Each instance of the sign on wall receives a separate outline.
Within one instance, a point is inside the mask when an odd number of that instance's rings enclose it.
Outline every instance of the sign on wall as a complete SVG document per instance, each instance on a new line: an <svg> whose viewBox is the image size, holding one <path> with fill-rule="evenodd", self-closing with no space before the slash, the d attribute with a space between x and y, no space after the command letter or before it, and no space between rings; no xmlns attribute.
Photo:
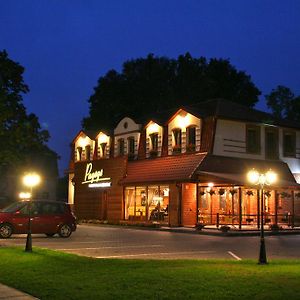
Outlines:
<svg viewBox="0 0 300 300"><path fill-rule="evenodd" d="M104 171L103 169L97 170L93 170L93 165L92 163L88 163L86 167L85 176L84 174L84 179L82 182L82 184L88 184L88 187L92 188L103 187L110 187L111 185L111 178L109 177L104 177Z"/></svg>

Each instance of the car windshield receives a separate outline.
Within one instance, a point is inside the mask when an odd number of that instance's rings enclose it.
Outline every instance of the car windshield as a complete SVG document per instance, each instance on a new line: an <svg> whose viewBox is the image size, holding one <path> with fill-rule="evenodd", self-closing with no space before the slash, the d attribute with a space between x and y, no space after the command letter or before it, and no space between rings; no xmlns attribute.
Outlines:
<svg viewBox="0 0 300 300"><path fill-rule="evenodd" d="M5 208L1 210L2 212L9 213L15 212L23 207L26 204L23 202L17 202L13 203Z"/></svg>

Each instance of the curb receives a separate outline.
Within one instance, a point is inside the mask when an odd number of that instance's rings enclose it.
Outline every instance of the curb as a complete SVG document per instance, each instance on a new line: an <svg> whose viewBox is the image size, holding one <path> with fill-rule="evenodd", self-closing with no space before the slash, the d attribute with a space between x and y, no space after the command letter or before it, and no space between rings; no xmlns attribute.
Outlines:
<svg viewBox="0 0 300 300"><path fill-rule="evenodd" d="M188 234L207 235L225 237L229 237L252 236L260 236L260 230L246 231L238 231L234 230L226 232L222 232L217 229L207 229L197 230L193 228L188 229L183 227L176 228L160 227L135 226L131 225L126 226L126 225L99 224L98 224L88 223L78 224L81 225L101 227L107 227L116 228L140 230L158 231L162 231L179 233ZM265 236L288 235L300 235L300 230L296 229L289 229L291 230L268 231L264 231Z"/></svg>

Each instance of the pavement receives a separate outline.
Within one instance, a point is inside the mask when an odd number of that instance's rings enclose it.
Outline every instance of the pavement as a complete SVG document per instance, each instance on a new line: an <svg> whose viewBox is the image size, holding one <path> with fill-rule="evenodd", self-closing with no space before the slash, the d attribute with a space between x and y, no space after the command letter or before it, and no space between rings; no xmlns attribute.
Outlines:
<svg viewBox="0 0 300 300"><path fill-rule="evenodd" d="M0 284L0 299L11 299L24 300L28 300L39 299L30 295L15 289L2 284Z"/></svg>

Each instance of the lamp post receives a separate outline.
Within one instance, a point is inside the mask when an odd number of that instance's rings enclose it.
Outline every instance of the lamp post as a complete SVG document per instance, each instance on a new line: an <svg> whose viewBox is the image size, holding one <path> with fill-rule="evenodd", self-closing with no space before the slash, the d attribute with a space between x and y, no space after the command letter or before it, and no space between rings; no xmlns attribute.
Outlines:
<svg viewBox="0 0 300 300"><path fill-rule="evenodd" d="M261 174L257 171L253 169L253 170L249 171L247 175L247 178L250 183L255 185L259 185L260 187L260 191L259 189L260 195L261 217L261 224L260 239L260 243L259 264L267 264L266 250L265 246L264 231L264 216L265 212L264 201L264 186L266 185L270 185L276 182L277 180L277 174L274 172L270 170L265 173Z"/></svg>
<svg viewBox="0 0 300 300"><path fill-rule="evenodd" d="M39 175L35 173L27 173L23 178L23 184L28 187L30 188L30 196L31 194L30 201L28 207L28 226L26 243L25 250L27 252L32 252L32 246L31 227L31 208L33 196L33 188L40 183L41 179Z"/></svg>

